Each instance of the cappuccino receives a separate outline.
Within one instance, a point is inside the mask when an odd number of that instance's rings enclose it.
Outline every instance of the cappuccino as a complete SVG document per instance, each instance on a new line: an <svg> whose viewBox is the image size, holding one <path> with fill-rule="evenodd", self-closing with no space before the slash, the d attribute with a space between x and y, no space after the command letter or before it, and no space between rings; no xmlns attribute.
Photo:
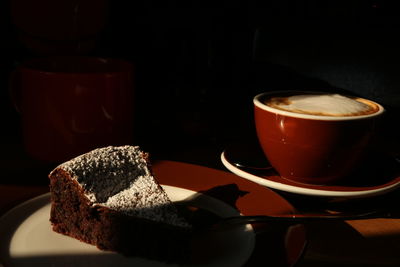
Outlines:
<svg viewBox="0 0 400 267"><path fill-rule="evenodd" d="M348 116L359 116L372 114L378 112L380 107L376 104L363 98L349 97L337 94L298 94L300 95L280 96L273 96L267 99L265 99L264 104L270 107L281 110L296 113L320 116L347 117Z"/></svg>
<svg viewBox="0 0 400 267"><path fill-rule="evenodd" d="M254 118L257 136L261 147L271 165L281 177L297 182L317 185L331 184L347 178L357 168L367 152L372 141L378 119L384 112L384 108L378 103L361 98L323 92L287 91L264 92L253 98L254 108Z"/></svg>

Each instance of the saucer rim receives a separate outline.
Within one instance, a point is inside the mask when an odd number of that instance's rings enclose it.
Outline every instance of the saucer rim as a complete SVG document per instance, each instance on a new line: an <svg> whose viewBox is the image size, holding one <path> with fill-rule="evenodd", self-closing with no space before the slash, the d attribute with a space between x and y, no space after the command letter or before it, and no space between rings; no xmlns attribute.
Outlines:
<svg viewBox="0 0 400 267"><path fill-rule="evenodd" d="M357 190L344 191L334 190L325 190L321 189L309 188L305 183L303 186L299 186L283 183L285 178L282 178L282 182L277 182L270 180L266 177L261 177L245 171L235 166L226 159L225 155L225 151L223 151L220 156L222 164L230 171L238 176L258 184L264 186L274 189L291 193L311 196L328 197L340 197L355 198L368 197L380 195L391 191L395 189L400 186L400 181L394 182L397 178L392 180L385 186L373 189Z"/></svg>

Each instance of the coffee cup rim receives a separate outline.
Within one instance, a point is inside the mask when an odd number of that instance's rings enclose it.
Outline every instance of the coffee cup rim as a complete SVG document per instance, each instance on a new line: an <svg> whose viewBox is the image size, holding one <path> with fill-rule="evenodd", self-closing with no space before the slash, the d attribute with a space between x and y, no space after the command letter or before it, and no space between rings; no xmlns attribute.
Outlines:
<svg viewBox="0 0 400 267"><path fill-rule="evenodd" d="M269 106L263 103L259 100L267 95L286 94L292 94L311 93L316 94L320 93L325 94L328 92L301 91L293 90L288 90L284 91L275 91L265 92L258 94L253 98L253 102L255 106L263 110L273 113L286 116L291 117L314 120L331 121L338 121L357 120L366 119L379 116L386 111L383 106L376 102L365 98L363 98L378 106L379 110L376 112L371 114L352 116L329 116L319 115L305 114L288 111L275 108Z"/></svg>

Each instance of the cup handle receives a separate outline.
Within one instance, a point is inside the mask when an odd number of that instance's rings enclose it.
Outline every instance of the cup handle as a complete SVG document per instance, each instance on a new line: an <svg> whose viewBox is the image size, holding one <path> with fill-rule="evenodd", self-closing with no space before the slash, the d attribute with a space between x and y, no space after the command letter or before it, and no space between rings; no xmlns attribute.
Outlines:
<svg viewBox="0 0 400 267"><path fill-rule="evenodd" d="M237 167L257 171L262 171L271 170L274 168L270 164L268 160L265 156L260 147L259 143L249 141L249 142L240 143L236 143L226 147L224 151L225 158L233 165Z"/></svg>
<svg viewBox="0 0 400 267"><path fill-rule="evenodd" d="M8 87L9 95L9 99L12 106L13 106L17 113L21 114L21 100L22 96L20 80L19 78L20 74L18 70L14 70L10 73Z"/></svg>

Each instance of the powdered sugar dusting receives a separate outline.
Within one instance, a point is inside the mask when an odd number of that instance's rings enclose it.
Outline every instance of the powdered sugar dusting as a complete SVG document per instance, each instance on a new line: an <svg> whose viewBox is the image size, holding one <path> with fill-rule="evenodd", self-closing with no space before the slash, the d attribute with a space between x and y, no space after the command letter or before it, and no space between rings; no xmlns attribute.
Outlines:
<svg viewBox="0 0 400 267"><path fill-rule="evenodd" d="M176 210L165 192L151 174L146 161L145 154L140 150L138 146L129 146L99 148L75 158L59 166L61 168L70 173L72 177L82 186L89 200L95 205L101 205L131 215L151 220L186 227L190 226L183 219L177 216Z"/></svg>

